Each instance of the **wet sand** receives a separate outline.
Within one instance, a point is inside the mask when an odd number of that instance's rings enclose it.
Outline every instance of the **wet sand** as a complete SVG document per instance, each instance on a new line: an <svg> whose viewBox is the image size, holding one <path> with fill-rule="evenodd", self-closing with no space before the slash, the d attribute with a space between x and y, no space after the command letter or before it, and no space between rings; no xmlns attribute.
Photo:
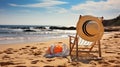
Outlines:
<svg viewBox="0 0 120 67"><path fill-rule="evenodd" d="M101 40L102 59L100 60L92 60L84 59L84 63L83 61L74 62L76 61L71 62L69 56L67 57L61 57L47 58L43 57L47 48L48 47L52 44L53 44L57 42L62 42L68 45L69 45L69 38L56 39L47 41L45 42L28 43L18 44L10 44L4 45L4 44L2 45L1 43L0 48L0 67L120 67L120 32L109 32L106 34L104 34L103 38ZM97 48L96 46L95 48Z"/></svg>

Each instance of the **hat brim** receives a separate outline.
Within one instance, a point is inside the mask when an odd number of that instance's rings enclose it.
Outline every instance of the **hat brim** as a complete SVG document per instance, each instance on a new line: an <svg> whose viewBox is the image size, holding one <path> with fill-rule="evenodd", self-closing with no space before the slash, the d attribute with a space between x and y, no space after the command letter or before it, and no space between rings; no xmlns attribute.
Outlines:
<svg viewBox="0 0 120 67"><path fill-rule="evenodd" d="M87 15L85 16L81 16L78 22L76 28L77 32L77 36L78 35L85 40L93 42L94 41L100 40L103 35L104 31L104 28L102 23L102 19L99 19L99 18ZM89 20L94 21L98 24L99 32L93 36L87 36L86 33L85 34L83 27L84 29L83 25L84 25L86 21L88 21Z"/></svg>

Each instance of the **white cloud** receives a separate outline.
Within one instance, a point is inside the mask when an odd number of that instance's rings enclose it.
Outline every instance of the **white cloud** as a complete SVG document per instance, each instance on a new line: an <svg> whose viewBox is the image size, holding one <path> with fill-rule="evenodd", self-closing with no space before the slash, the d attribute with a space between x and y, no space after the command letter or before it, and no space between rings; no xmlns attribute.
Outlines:
<svg viewBox="0 0 120 67"><path fill-rule="evenodd" d="M79 13L86 14L90 14L100 16L105 16L107 18L112 18L120 14L120 7L119 9L120 0L109 0L105 1L96 2L92 1L87 1L86 3L82 4L80 4L72 6L71 10L74 11L78 12Z"/></svg>
<svg viewBox="0 0 120 67"><path fill-rule="evenodd" d="M45 8L46 9L45 12L50 13L61 13L59 14L64 13L68 12L67 11L67 9L60 7L57 5L68 4L68 2L65 2L57 0L42 0L40 3L28 4L21 5L17 4L12 4L14 3L9 4L10 6L17 7L23 7L36 8ZM18 12L30 12L30 10L21 10Z"/></svg>
<svg viewBox="0 0 120 67"><path fill-rule="evenodd" d="M49 7L48 9L47 7L47 12L50 13L54 13L57 14L55 13L59 14L63 14L68 12L68 10L64 8L60 7Z"/></svg>
<svg viewBox="0 0 120 67"><path fill-rule="evenodd" d="M12 4L12 3L8 5L13 6L14 6L14 7L19 5L15 4Z"/></svg>
<svg viewBox="0 0 120 67"><path fill-rule="evenodd" d="M55 5L67 4L67 2L65 2L57 0L43 0L43 1L39 3L29 4L20 5L18 4L12 4L14 3L9 4L10 6L19 7L42 7L40 8L50 7L57 6Z"/></svg>

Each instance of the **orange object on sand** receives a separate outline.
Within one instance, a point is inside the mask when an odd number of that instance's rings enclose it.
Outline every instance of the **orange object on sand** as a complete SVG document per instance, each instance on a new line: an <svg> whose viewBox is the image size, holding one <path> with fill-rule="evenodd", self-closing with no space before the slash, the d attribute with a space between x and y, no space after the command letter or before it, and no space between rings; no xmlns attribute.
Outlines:
<svg viewBox="0 0 120 67"><path fill-rule="evenodd" d="M54 48L54 51L53 51L55 54L61 52L62 52L62 46L58 44L58 46L57 44Z"/></svg>
<svg viewBox="0 0 120 67"><path fill-rule="evenodd" d="M57 57L64 57L69 55L69 50L67 46L67 45L62 42L59 42L52 44L47 48L46 52L47 53L43 56L48 58Z"/></svg>
<svg viewBox="0 0 120 67"><path fill-rule="evenodd" d="M62 44L55 44L53 48L49 47L48 46L47 53L52 54L54 54L62 52L63 49Z"/></svg>

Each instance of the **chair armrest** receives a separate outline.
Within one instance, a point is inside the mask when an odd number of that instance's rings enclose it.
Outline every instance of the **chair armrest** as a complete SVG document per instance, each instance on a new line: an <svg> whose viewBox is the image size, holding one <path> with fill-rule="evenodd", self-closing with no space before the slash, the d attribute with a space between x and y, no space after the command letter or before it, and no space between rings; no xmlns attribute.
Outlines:
<svg viewBox="0 0 120 67"><path fill-rule="evenodd" d="M67 35L71 38L75 38L75 36Z"/></svg>
<svg viewBox="0 0 120 67"><path fill-rule="evenodd" d="M73 44L75 39L75 36L73 36L69 35L69 40L70 44Z"/></svg>

